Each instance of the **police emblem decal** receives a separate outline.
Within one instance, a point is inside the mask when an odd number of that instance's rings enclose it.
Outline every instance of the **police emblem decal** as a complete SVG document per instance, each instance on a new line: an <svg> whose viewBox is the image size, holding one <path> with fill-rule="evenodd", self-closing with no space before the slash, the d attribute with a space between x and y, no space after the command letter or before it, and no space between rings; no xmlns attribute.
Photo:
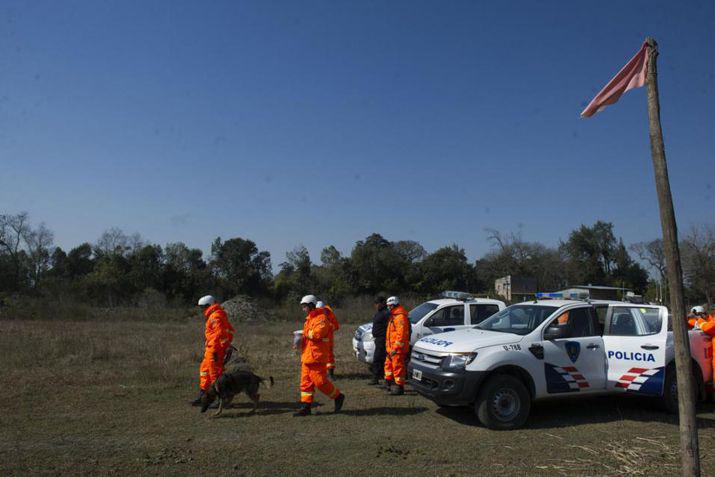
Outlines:
<svg viewBox="0 0 715 477"><path fill-rule="evenodd" d="M576 362L580 354L580 342L575 342L570 341L565 343L565 349L570 360L574 363Z"/></svg>

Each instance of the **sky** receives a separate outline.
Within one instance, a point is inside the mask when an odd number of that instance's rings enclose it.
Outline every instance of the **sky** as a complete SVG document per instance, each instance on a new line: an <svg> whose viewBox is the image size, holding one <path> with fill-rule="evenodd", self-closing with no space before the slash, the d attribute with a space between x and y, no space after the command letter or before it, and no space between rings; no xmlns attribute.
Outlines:
<svg viewBox="0 0 715 477"><path fill-rule="evenodd" d="M348 254L356 242L376 231L391 240L418 240L429 252L456 242L472 261L490 250L485 228L520 234L526 240L556 245L578 226L608 220L627 244L659 237L661 233L649 147L645 87L628 92L616 104L587 120L578 114L606 82L632 57L647 35L657 38L662 124L680 235L696 224L715 222L715 87L715 2L616 2L230 1L3 1L0 10L0 213L28 212L33 223L45 222L55 235L55 243L66 249L97 238L112 226L159 244L181 241L207 251L214 238L246 237L271 254L274 266L285 260L285 252L303 243L317 262L322 248L331 245Z"/></svg>

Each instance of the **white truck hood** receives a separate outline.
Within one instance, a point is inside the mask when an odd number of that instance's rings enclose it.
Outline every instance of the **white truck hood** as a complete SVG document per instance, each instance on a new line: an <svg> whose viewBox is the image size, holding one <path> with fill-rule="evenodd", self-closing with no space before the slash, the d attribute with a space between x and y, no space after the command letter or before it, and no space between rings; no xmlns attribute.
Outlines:
<svg viewBox="0 0 715 477"><path fill-rule="evenodd" d="M516 343L522 340L523 336L510 333L496 332L470 328L463 330L443 333L427 336L419 340L415 344L413 348L428 352L447 353L468 353L482 348L499 345L503 345Z"/></svg>

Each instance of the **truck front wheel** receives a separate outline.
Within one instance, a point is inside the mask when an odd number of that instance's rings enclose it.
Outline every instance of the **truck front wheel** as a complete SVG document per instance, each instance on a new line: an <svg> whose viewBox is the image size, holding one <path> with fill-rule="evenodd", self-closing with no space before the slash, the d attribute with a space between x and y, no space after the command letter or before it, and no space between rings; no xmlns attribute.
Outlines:
<svg viewBox="0 0 715 477"><path fill-rule="evenodd" d="M475 413L482 424L490 429L497 430L505 430L518 428L524 424L530 412L531 400L528 390L520 380L510 375L495 375L487 380L482 387L475 402Z"/></svg>

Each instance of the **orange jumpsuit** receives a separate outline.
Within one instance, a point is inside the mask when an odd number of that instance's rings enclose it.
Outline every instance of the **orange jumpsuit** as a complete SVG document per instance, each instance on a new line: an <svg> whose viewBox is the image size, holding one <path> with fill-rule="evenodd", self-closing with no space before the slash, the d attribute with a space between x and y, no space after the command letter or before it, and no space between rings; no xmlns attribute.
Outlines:
<svg viewBox="0 0 715 477"><path fill-rule="evenodd" d="M225 310L218 304L214 304L203 310L206 317L205 332L205 348L204 357L200 366L200 388L205 391L208 390L211 385L223 373L223 364L226 349L231 345L233 339L234 329L229 322Z"/></svg>
<svg viewBox="0 0 715 477"><path fill-rule="evenodd" d="M408 318L408 314L404 307L398 305L391 310L386 333L386 349L387 355L384 368L386 382L394 381L396 385L403 386L405 382L406 372L405 362L409 349L410 323Z"/></svg>
<svg viewBox="0 0 715 477"><path fill-rule="evenodd" d="M706 315L705 318L697 318L692 326L694 326L696 322L700 327L701 331L712 338L713 344L715 347L715 318L711 315ZM715 350L711 347L712 357L712 364L714 376L713 377L715 381Z"/></svg>
<svg viewBox="0 0 715 477"><path fill-rule="evenodd" d="M331 342L329 337L333 327L324 309L315 309L308 314L305 321L302 338L301 369L301 375L300 386L302 403L309 404L313 402L315 386L332 400L340 396L340 390L327 378L327 365L330 353Z"/></svg>
<svg viewBox="0 0 715 477"><path fill-rule="evenodd" d="M335 314L332 309L329 305L325 305L324 310L329 321L332 327L329 335L330 343L329 353L327 365L327 369L335 369L336 365L335 363L334 346L334 331L339 330L340 326Z"/></svg>

